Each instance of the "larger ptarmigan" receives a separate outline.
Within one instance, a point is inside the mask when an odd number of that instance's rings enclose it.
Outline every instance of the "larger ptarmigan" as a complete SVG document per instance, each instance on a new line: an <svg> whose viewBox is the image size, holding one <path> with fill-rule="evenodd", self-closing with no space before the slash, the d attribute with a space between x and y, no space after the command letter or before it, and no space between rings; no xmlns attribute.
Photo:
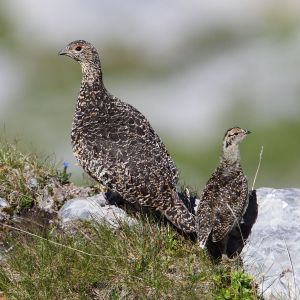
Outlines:
<svg viewBox="0 0 300 300"><path fill-rule="evenodd" d="M67 45L59 54L69 56L80 63L83 75L75 113L73 121L71 137L74 155L84 169L89 175L120 195L126 200L133 203L138 203L144 206L148 206L159 211L164 215L177 227L187 233L196 231L194 216L188 211L179 198L176 191L176 186L178 178L178 172L176 167L164 145L147 120L137 109L113 96L107 91L103 84L100 60L96 49L88 42L81 40L76 40Z"/></svg>
<svg viewBox="0 0 300 300"><path fill-rule="evenodd" d="M210 178L205 187L200 198L200 203L197 210L196 216L198 224L198 240L201 248L204 248L210 235L213 243L220 242L222 257L226 259L228 236L231 231L241 220L248 204L248 185L246 176L244 174L240 164L239 143L251 132L237 127L227 129L223 141L222 154L220 164Z"/></svg>

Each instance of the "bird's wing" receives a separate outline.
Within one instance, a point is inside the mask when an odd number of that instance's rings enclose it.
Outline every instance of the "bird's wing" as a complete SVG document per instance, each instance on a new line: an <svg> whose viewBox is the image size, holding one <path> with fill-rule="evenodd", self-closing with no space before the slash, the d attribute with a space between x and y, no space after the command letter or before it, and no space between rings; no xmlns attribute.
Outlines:
<svg viewBox="0 0 300 300"><path fill-rule="evenodd" d="M200 202L197 209L196 216L197 226L198 226L197 230L197 234L198 240L200 247L204 248L211 232L213 227L214 219L214 199L215 195L217 195L219 191L219 187L216 183L216 174L214 173L207 183L200 197Z"/></svg>
<svg viewBox="0 0 300 300"><path fill-rule="evenodd" d="M90 124L86 130L90 131L90 135L95 135L95 142L92 146L91 156L93 156L91 160L98 164L99 168L99 172L92 171L91 174L99 173L102 176L105 172L109 172L109 182L103 182L121 193L125 192L134 197L133 187L142 189L145 195L151 194L151 190L164 192L169 189L175 189L178 177L178 172L174 163L164 145L147 120L140 112L130 105L114 98L110 101L113 103L105 115L97 115L94 126ZM140 189L134 192L142 194ZM102 180L99 175L97 180Z"/></svg>
<svg viewBox="0 0 300 300"><path fill-rule="evenodd" d="M246 177L245 177L240 169L237 173L231 174L230 179L223 178L223 180L221 180L220 189L215 198L215 205L214 220L212 232L212 238L213 242L216 242L222 240L232 228L241 218L247 202L248 192L248 186Z"/></svg>
<svg viewBox="0 0 300 300"><path fill-rule="evenodd" d="M109 113L109 121L106 116L101 117L97 116L98 125L93 128L89 126L88 130L98 137L97 141L93 147L94 151L92 151L93 159L91 159L101 166L101 172L92 171L90 174L100 174L96 179L103 182L106 185L116 191L126 200L132 202L137 202L145 206L149 206L162 212L172 223L185 232L195 232L195 221L194 217L187 209L179 198L176 192L176 185L178 177L178 172L176 167L164 145L147 120L140 112L128 104L117 101L112 109ZM106 171L108 174L107 179L102 177Z"/></svg>
<svg viewBox="0 0 300 300"><path fill-rule="evenodd" d="M166 170L172 174L173 178L177 183L179 175L178 170L168 151L158 135L156 133L146 118L135 108L129 104L121 102L126 108L129 108L129 112L130 118L134 120L135 130L132 138L138 140L142 137L147 142L145 146L150 151L154 149L156 150L152 153L155 155L155 159L158 160L159 164L162 164Z"/></svg>

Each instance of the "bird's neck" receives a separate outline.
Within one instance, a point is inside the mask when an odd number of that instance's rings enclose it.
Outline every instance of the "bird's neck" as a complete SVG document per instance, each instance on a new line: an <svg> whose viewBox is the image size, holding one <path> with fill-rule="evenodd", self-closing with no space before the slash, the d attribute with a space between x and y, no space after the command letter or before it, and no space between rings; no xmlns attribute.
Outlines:
<svg viewBox="0 0 300 300"><path fill-rule="evenodd" d="M100 88L103 87L103 83L102 76L101 66L99 58L97 58L92 61L86 62L82 62L80 63L82 71L82 83L85 83L91 86L92 86L96 83Z"/></svg>
<svg viewBox="0 0 300 300"><path fill-rule="evenodd" d="M82 126L84 126L90 122L91 118L96 118L99 113L107 106L105 102L107 102L106 91L103 85L101 71L101 69L92 68L89 66L82 65L82 80L78 97L77 102L75 113L73 121L73 126L72 130Z"/></svg>
<svg viewBox="0 0 300 300"><path fill-rule="evenodd" d="M239 146L234 144L230 145L231 146L226 147L226 145L223 145L222 153L221 158L221 162L225 162L227 164L234 166L239 166L240 162L240 155Z"/></svg>
<svg viewBox="0 0 300 300"><path fill-rule="evenodd" d="M97 59L92 62L85 63L81 63L82 73L82 78L80 90L78 98L77 107L77 111L82 111L82 114L85 110L89 115L89 111L96 107L102 106L104 100L109 97L106 97L107 93L102 80L102 74L100 61ZM81 110L83 106L85 109Z"/></svg>

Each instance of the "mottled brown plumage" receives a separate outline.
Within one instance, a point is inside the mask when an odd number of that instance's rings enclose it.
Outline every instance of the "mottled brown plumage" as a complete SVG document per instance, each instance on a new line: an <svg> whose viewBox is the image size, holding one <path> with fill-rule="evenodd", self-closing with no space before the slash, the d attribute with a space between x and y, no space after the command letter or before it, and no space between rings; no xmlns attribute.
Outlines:
<svg viewBox="0 0 300 300"><path fill-rule="evenodd" d="M164 145L147 120L137 109L113 96L104 87L100 62L96 49L89 43L82 40L77 40L69 44L59 54L69 56L80 63L83 75L73 123L71 136L74 154L85 171L92 177L119 194L126 200L133 203L137 202L144 206L148 206L161 212L177 227L187 233L195 231L195 220L192 214L188 211L179 198L176 191L176 186L178 178L178 172L176 167Z"/></svg>
<svg viewBox="0 0 300 300"><path fill-rule="evenodd" d="M200 203L196 215L198 226L198 239L200 247L204 248L210 235L213 242L221 242L222 246L222 253L226 254L227 241L228 235L233 228L242 218L248 204L248 186L247 179L244 174L240 165L239 144L250 132L237 127L228 130L224 136L221 160L220 164L210 178L205 187L200 198Z"/></svg>

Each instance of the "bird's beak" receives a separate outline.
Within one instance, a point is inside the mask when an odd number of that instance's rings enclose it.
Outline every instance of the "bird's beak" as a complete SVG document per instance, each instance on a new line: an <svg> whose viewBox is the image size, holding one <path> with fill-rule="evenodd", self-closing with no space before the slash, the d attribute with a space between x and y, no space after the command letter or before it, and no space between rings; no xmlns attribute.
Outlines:
<svg viewBox="0 0 300 300"><path fill-rule="evenodd" d="M247 135L251 133L251 131L247 130L246 129L246 133Z"/></svg>
<svg viewBox="0 0 300 300"><path fill-rule="evenodd" d="M58 52L58 55L67 55L68 52L66 51L68 50L66 46L65 48L64 48Z"/></svg>

